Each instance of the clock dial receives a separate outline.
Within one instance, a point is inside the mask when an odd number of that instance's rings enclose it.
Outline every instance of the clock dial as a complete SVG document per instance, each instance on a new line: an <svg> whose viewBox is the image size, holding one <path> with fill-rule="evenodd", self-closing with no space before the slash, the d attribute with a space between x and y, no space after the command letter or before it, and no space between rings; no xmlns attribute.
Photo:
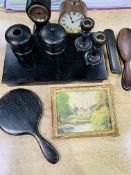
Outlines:
<svg viewBox="0 0 131 175"><path fill-rule="evenodd" d="M35 22L42 23L48 20L49 15L49 11L47 10L48 9L41 5L32 5L28 10L28 14L31 19Z"/></svg>
<svg viewBox="0 0 131 175"><path fill-rule="evenodd" d="M81 28L80 23L83 18L85 18L85 17L84 15L80 13L75 11L73 11L65 13L60 17L59 22L65 29L68 33L77 33L81 32Z"/></svg>

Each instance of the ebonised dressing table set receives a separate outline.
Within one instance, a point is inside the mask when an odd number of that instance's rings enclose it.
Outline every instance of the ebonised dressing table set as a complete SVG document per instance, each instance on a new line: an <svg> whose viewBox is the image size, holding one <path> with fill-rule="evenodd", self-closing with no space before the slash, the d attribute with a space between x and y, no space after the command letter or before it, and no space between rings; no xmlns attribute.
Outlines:
<svg viewBox="0 0 131 175"><path fill-rule="evenodd" d="M51 11L51 1L47 0L27 0L26 11L28 16L34 23L33 33L26 25L18 24L9 27L5 33L5 38L7 42L3 72L2 82L9 85L39 84L52 83L60 83L77 81L94 82L101 82L107 79L107 73L104 53L102 45L106 45L106 48L110 65L111 73L120 74L122 70L118 54L116 41L115 39L114 32L110 29L105 29L104 31L92 32L91 30L94 28L95 24L94 20L86 16L86 6L84 2L80 0L66 0L61 4L60 11L60 15L58 23L50 23ZM0 99L0 126L2 130L10 134L15 135L30 134L36 138L45 157L49 162L54 164L58 162L59 158L59 154L53 146L42 137L38 131L38 126L42 112L41 102L37 95L30 91L25 89L17 89L9 92ZM130 48L131 44L131 29L125 28L120 31L118 38L118 48L124 62L124 69L122 75L122 86L126 91L131 90L131 52Z"/></svg>

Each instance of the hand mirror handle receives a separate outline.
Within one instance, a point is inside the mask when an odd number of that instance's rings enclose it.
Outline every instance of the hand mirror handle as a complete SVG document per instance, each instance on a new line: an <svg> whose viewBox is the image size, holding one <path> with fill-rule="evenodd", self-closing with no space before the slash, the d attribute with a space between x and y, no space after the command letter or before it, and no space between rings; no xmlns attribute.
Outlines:
<svg viewBox="0 0 131 175"><path fill-rule="evenodd" d="M59 155L55 148L41 136L39 132L38 131L32 134L34 135L34 136L37 140L43 153L45 157L49 162L53 164L57 163L59 159Z"/></svg>

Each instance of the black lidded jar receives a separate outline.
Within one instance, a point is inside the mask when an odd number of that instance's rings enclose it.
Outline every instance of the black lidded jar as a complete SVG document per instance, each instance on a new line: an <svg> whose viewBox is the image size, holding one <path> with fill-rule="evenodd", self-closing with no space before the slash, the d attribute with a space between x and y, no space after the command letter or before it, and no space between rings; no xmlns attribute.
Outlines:
<svg viewBox="0 0 131 175"><path fill-rule="evenodd" d="M33 65L34 60L33 56L34 58L32 51L33 53L34 42L33 44L33 39L31 34L31 30L26 26L21 24L18 24L14 25L8 28L5 34L5 38L7 42L10 46L12 50L20 62L21 63L28 65Z"/></svg>
<svg viewBox="0 0 131 175"><path fill-rule="evenodd" d="M48 24L41 29L40 33L40 37L41 45L46 53L50 55L58 55L65 51L66 45L66 33L64 28L58 24L52 23L50 23Z"/></svg>

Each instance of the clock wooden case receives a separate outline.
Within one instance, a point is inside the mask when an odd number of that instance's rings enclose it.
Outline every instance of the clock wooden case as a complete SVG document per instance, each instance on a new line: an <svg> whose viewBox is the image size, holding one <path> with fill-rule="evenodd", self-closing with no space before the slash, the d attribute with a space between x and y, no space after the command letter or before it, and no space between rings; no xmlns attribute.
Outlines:
<svg viewBox="0 0 131 175"><path fill-rule="evenodd" d="M81 31L80 24L81 19L86 17L87 12L86 9L86 5L83 1L79 0L65 0L61 5L60 7L60 11L59 24L61 24L65 29L68 33L79 33Z"/></svg>

